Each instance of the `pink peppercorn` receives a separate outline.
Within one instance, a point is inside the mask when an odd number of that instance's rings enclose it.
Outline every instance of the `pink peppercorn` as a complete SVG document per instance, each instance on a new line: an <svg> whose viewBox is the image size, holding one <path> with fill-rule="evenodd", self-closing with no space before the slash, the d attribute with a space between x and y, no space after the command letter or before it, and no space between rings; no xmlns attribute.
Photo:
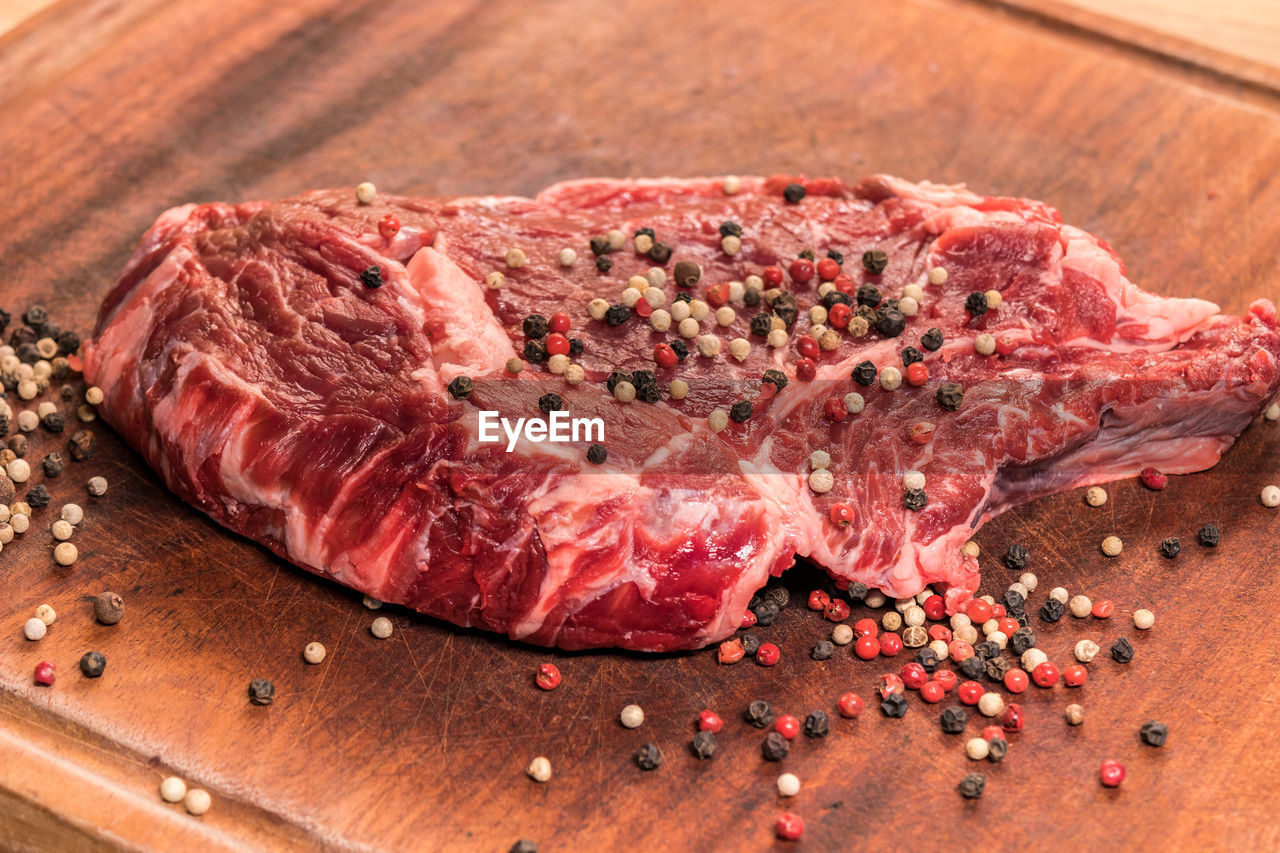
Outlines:
<svg viewBox="0 0 1280 853"><path fill-rule="evenodd" d="M780 267L774 266L769 266L764 269L761 274L762 278L769 284L775 287L779 285L783 282L783 272Z"/></svg>
<svg viewBox="0 0 1280 853"><path fill-rule="evenodd" d="M397 217L392 214L387 214L378 221L378 229L381 236L388 241L394 238L399 231L401 226Z"/></svg>
<svg viewBox="0 0 1280 853"><path fill-rule="evenodd" d="M708 709L704 709L699 715L698 722L698 729L701 731L708 731L714 733L720 732L723 727L723 721L717 714Z"/></svg>
<svg viewBox="0 0 1280 853"><path fill-rule="evenodd" d="M775 824L775 832L778 838L789 841L799 840L804 832L804 824L802 819L796 814L789 812L784 812L777 817Z"/></svg>
<svg viewBox="0 0 1280 853"><path fill-rule="evenodd" d="M1117 787L1123 782L1126 772L1124 765L1117 761L1109 759L1103 761L1100 768L1100 778L1103 785L1107 787Z"/></svg>
<svg viewBox="0 0 1280 853"><path fill-rule="evenodd" d="M1009 692L1015 694L1024 692L1029 687L1029 679L1027 673L1021 669L1010 669L1005 674L1003 680L1004 685Z"/></svg>
<svg viewBox="0 0 1280 853"><path fill-rule="evenodd" d="M879 638L880 648L880 652L883 656L890 657L895 656L903 650L903 643L901 638L898 634L890 632L886 632Z"/></svg>
<svg viewBox="0 0 1280 853"><path fill-rule="evenodd" d="M973 681L964 681L959 684L957 694L959 699L963 704L970 705L976 705L985 692L984 688L978 683Z"/></svg>
<svg viewBox="0 0 1280 853"><path fill-rule="evenodd" d="M988 741L998 737L1003 737L1003 731L1000 726L990 725L983 728L981 735L981 739Z"/></svg>
<svg viewBox="0 0 1280 853"><path fill-rule="evenodd" d="M812 382L816 377L816 364L814 360L810 358L801 358L796 363L796 375L798 380L806 382Z"/></svg>
<svg viewBox="0 0 1280 853"><path fill-rule="evenodd" d="M945 599L941 596L936 594L927 597L922 606L928 619L935 621L942 620L946 616Z"/></svg>
<svg viewBox="0 0 1280 853"><path fill-rule="evenodd" d="M1108 618L1112 615L1114 608L1112 600L1102 599L1092 604L1091 613L1095 618L1104 619Z"/></svg>
<svg viewBox="0 0 1280 853"><path fill-rule="evenodd" d="M812 590L808 597L808 609L815 611L823 611L831 602L831 598L829 594L822 590Z"/></svg>
<svg viewBox="0 0 1280 853"><path fill-rule="evenodd" d="M981 599L975 598L968 601L965 605L965 612L969 617L972 623L976 625L980 625L992 618L992 605Z"/></svg>
<svg viewBox="0 0 1280 853"><path fill-rule="evenodd" d="M784 714L777 717L775 721L774 727L776 731L788 740L792 740L799 734L800 728L800 724L798 720L794 715Z"/></svg>
<svg viewBox="0 0 1280 853"><path fill-rule="evenodd" d="M839 712L843 717L850 718L857 717L861 712L864 706L863 700L856 693L848 692L843 694L839 697L837 707Z"/></svg>
<svg viewBox="0 0 1280 853"><path fill-rule="evenodd" d="M818 343L811 335L803 335L798 340L796 346L798 353L805 358L816 359L820 356L820 348Z"/></svg>
<svg viewBox="0 0 1280 853"><path fill-rule="evenodd" d="M849 618L850 614L850 607L848 603L841 599L835 599L830 602L823 612L826 619L832 622L842 622Z"/></svg>
<svg viewBox="0 0 1280 853"><path fill-rule="evenodd" d="M754 612L749 609L745 611L745 613L740 628L749 628L755 626L757 623L757 618L754 613Z"/></svg>
<svg viewBox="0 0 1280 853"><path fill-rule="evenodd" d="M901 682L909 689L918 690L929 680L929 674L921 664L914 662L910 662L903 667L900 673Z"/></svg>
<svg viewBox="0 0 1280 853"><path fill-rule="evenodd" d="M734 639L728 641L722 642L718 651L718 661L722 664L732 664L741 660L745 654L745 650L740 639Z"/></svg>
<svg viewBox="0 0 1280 853"><path fill-rule="evenodd" d="M879 684L877 688L877 693L883 698L890 696L890 695L903 693L905 689L904 681L898 675L891 673L887 673L879 676Z"/></svg>
<svg viewBox="0 0 1280 853"><path fill-rule="evenodd" d="M922 700L928 703L933 704L939 702L945 697L946 691L942 684L937 681L930 681L921 686L919 693Z"/></svg>
<svg viewBox="0 0 1280 853"><path fill-rule="evenodd" d="M878 639L873 635L866 635L859 638L856 642L854 648L855 655L862 660L870 660L878 656L881 651L881 645Z"/></svg>
<svg viewBox="0 0 1280 853"><path fill-rule="evenodd" d="M850 307L842 303L837 303L829 309L828 316L828 322L829 326L839 329L846 329L853 315Z"/></svg>
<svg viewBox="0 0 1280 853"><path fill-rule="evenodd" d="M55 666L50 662L46 661L42 661L36 665L34 672L35 683L39 685L48 686L52 685L55 680Z"/></svg>
<svg viewBox="0 0 1280 853"><path fill-rule="evenodd" d="M1041 663L1034 668L1032 672L1032 681L1038 686L1044 688L1049 688L1055 686L1059 679L1059 672L1056 666L1050 662L1045 662Z"/></svg>
<svg viewBox="0 0 1280 853"><path fill-rule="evenodd" d="M1085 666L1081 664L1075 664L1065 668L1062 672L1063 681L1066 686L1074 688L1084 685L1087 679L1087 670Z"/></svg>
<svg viewBox="0 0 1280 853"><path fill-rule="evenodd" d="M555 312L550 318L548 324L549 331L557 332L562 334L568 332L571 326L571 319L567 312Z"/></svg>
<svg viewBox="0 0 1280 853"><path fill-rule="evenodd" d="M871 636L875 636L878 632L878 625L874 619L867 618L863 618L854 623L853 629L856 637Z"/></svg>
<svg viewBox="0 0 1280 853"><path fill-rule="evenodd" d="M957 687L958 679L954 671L948 670L938 670L933 675L933 681L942 686L945 692L949 692Z"/></svg>
<svg viewBox="0 0 1280 853"><path fill-rule="evenodd" d="M948 644L952 642L953 638L952 631L944 625L936 624L929 627L928 634L931 641L941 641Z"/></svg>
<svg viewBox="0 0 1280 853"><path fill-rule="evenodd" d="M845 420L849 414L848 409L842 398L836 397L827 399L823 406L824 415L830 420L836 422L841 422Z"/></svg>
<svg viewBox="0 0 1280 853"><path fill-rule="evenodd" d="M789 271L792 279L796 282L802 284L807 282L813 277L815 270L813 262L803 258L798 258L790 264Z"/></svg>
<svg viewBox="0 0 1280 853"><path fill-rule="evenodd" d="M538 687L544 690L552 690L556 688L561 684L562 676L556 665L549 663L538 664L535 676L535 680Z"/></svg>
<svg viewBox="0 0 1280 853"><path fill-rule="evenodd" d="M820 259L816 265L817 273L822 281L833 281L840 273L840 265L833 259L828 257Z"/></svg>
<svg viewBox="0 0 1280 853"><path fill-rule="evenodd" d="M965 641L956 639L951 641L948 645L948 656L958 664L969 658L973 657L975 653L972 645Z"/></svg>
<svg viewBox="0 0 1280 853"><path fill-rule="evenodd" d="M1021 705L1017 703L1009 703L1001 715L1001 725L1004 731L1009 732L1018 732L1023 729L1025 721L1025 716Z"/></svg>
<svg viewBox="0 0 1280 853"><path fill-rule="evenodd" d="M755 658L757 663L763 666L774 666L780 659L780 651L777 645L767 642L761 644L756 653Z"/></svg>
<svg viewBox="0 0 1280 853"><path fill-rule="evenodd" d="M1162 473L1153 467L1147 466L1140 470L1139 478L1142 484L1148 488L1154 490L1162 490L1167 484L1168 480L1168 476Z"/></svg>

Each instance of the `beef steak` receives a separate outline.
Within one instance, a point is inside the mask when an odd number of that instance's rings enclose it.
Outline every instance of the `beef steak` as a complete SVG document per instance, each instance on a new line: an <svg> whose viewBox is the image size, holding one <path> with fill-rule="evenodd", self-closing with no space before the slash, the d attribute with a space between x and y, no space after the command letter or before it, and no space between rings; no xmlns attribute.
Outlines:
<svg viewBox="0 0 1280 853"><path fill-rule="evenodd" d="M182 205L161 215L104 301L85 372L106 394L100 410L182 499L289 560L380 599L536 644L662 650L700 647L734 631L753 592L804 555L844 585L855 580L902 597L933 584L954 608L978 587L977 563L960 549L987 518L1040 495L1133 474L1148 464L1174 474L1208 468L1277 391L1280 344L1273 305L1258 300L1244 317L1224 317L1209 301L1159 298L1130 284L1114 251L1043 203L879 176L860 181L744 178L734 193L720 179L562 182L531 198L377 198L360 205L350 191L322 191L275 203ZM480 413L545 421L556 404L573 417L602 419L602 441L480 443ZM584 381L574 385L544 353L566 347L528 316L567 312ZM831 490L811 489L809 455L819 449L830 455ZM612 371L627 372L639 398L620 403L606 387ZM655 344L687 341L689 353L670 368L656 363ZM701 341L654 328L691 312ZM893 391L881 384L891 365L907 378ZM615 307L604 319L592 319L593 298ZM623 293L637 274L656 290ZM608 458L589 462L588 443L603 444ZM688 395L676 400L667 384L685 380ZM811 336L839 322L822 349ZM505 366L525 353L531 359L517 375Z"/></svg>

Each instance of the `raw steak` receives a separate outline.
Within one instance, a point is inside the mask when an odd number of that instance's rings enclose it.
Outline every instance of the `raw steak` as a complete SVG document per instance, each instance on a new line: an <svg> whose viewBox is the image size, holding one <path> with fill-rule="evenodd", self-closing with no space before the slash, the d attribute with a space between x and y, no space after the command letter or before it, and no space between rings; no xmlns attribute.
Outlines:
<svg viewBox="0 0 1280 853"><path fill-rule="evenodd" d="M731 634L756 590L802 555L820 564L843 586L855 581L904 597L932 584L954 609L978 587L977 564L960 549L987 518L1039 495L1133 474L1147 464L1175 474L1208 468L1277 391L1280 342L1273 305L1258 300L1244 317L1224 317L1209 301L1159 298L1131 285L1115 252L1043 203L879 176L860 181L746 178L732 195L718 180L569 181L529 198L377 198L363 205L346 189L272 203L187 205L165 212L149 230L103 305L85 371L106 392L101 411L182 499L295 563L378 598L535 644L663 650L698 647ZM590 318L593 297L620 305L629 279L658 267L665 312L679 292L718 302L730 283L781 270L780 292L766 279L763 302L737 284L728 292L736 317L703 318L699 331L725 343L716 356L693 351L673 368L655 365L655 344L677 340L677 329L655 332L643 298L619 325ZM910 284L923 290L914 316L909 302L870 305L818 353L812 377L796 351L821 317L818 282L791 264L803 250L844 255L835 291L876 303L867 283L895 301ZM539 419L552 391L572 417L602 418L608 458L589 463L586 443L478 442L479 412ZM525 318L567 312L587 381L574 386L539 362L509 374L506 363L526 351ZM862 362L907 373L901 353L908 345L921 352L928 380L890 390L850 378ZM611 371L654 370L659 401L619 402L605 386ZM752 317L769 311L790 320L788 291L799 306L779 348L751 330ZM809 487L809 453L828 452L835 488L820 494ZM646 227L673 252L664 264L637 252L631 236ZM710 423L740 400L754 403L749 419L715 432ZM589 241L621 229L626 245L598 261ZM741 225L741 252L726 254L719 230L726 219ZM701 264L702 279L682 289L672 275L680 260ZM938 401L943 382L960 383L964 397L953 412ZM459 376L474 380L471 396L458 400L447 388ZM980 313L975 294L1000 291L1000 307ZM903 492L908 470L925 475L923 495ZM785 388L762 385L766 369L785 373ZM991 356L975 350L983 332L999 343ZM728 352L734 337L751 343L741 361ZM683 400L667 393L675 377L689 383ZM844 397L861 393L866 408L852 415ZM835 503L848 505L847 525L830 520ZM808 191L798 202L783 197L794 181ZM656 387L642 373L633 384L645 397ZM525 253L522 267L504 262L512 248ZM928 283L934 266L947 271L945 284ZM501 289L485 286L494 271L506 276ZM896 336L894 304L906 315Z"/></svg>

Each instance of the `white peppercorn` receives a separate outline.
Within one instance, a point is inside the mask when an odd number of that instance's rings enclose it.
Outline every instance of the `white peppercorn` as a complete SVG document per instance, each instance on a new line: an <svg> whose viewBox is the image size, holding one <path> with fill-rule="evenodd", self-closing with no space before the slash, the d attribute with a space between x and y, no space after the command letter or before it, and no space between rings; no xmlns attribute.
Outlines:
<svg viewBox="0 0 1280 853"><path fill-rule="evenodd" d="M1268 485L1262 489L1260 496L1261 503L1266 507L1271 508L1280 506L1280 487L1273 485Z"/></svg>
<svg viewBox="0 0 1280 853"><path fill-rule="evenodd" d="M629 729L637 728L643 724L645 717L642 708L636 704L628 704L621 709L620 716L620 721L623 726Z"/></svg>
<svg viewBox="0 0 1280 853"><path fill-rule="evenodd" d="M393 623L386 616L381 616L374 619L370 627L370 631L376 638L383 639L389 638L393 631Z"/></svg>
<svg viewBox="0 0 1280 853"><path fill-rule="evenodd" d="M664 332L670 328L672 321L672 316L670 312L665 309L657 309L651 315L649 319L650 325L655 331Z"/></svg>
<svg viewBox="0 0 1280 853"><path fill-rule="evenodd" d="M980 555L980 546L973 540L968 540L961 548L962 553L969 557L976 558Z"/></svg>
<svg viewBox="0 0 1280 853"><path fill-rule="evenodd" d="M860 393L854 392L850 392L844 396L843 400L847 411L851 414L859 414L865 409L865 399Z"/></svg>
<svg viewBox="0 0 1280 853"><path fill-rule="evenodd" d="M634 386L631 382L623 380L616 383L613 392L615 399L622 403L631 403L636 397L637 392Z"/></svg>
<svg viewBox="0 0 1280 853"><path fill-rule="evenodd" d="M1009 591L1016 592L1025 600L1029 596L1029 591L1026 586L1019 581L1014 583L1009 586Z"/></svg>
<svg viewBox="0 0 1280 853"><path fill-rule="evenodd" d="M1001 650L1005 649L1008 644L1008 637L1003 631L997 630L987 635L986 636L987 641L995 643Z"/></svg>
<svg viewBox="0 0 1280 853"><path fill-rule="evenodd" d="M592 299L588 304L588 314L593 320L600 321L604 319L610 307L609 301L598 297Z"/></svg>
<svg viewBox="0 0 1280 853"><path fill-rule="evenodd" d="M948 273L946 269L940 266L935 266L929 270L928 277L929 284L938 285L945 283L948 277Z"/></svg>
<svg viewBox="0 0 1280 853"><path fill-rule="evenodd" d="M781 329L772 329L769 333L766 339L768 346L775 349L786 347L789 341L789 337L786 331Z"/></svg>
<svg viewBox="0 0 1280 853"><path fill-rule="evenodd" d="M922 490L926 487L926 479L924 474L915 470L909 470L903 475L902 486L905 491Z"/></svg>
<svg viewBox="0 0 1280 853"><path fill-rule="evenodd" d="M983 760L987 758L989 754L989 745L987 741L980 737L975 737L966 742L965 749L966 755L973 760ZM995 694L984 694L984 696Z"/></svg>
<svg viewBox="0 0 1280 853"><path fill-rule="evenodd" d="M940 661L946 660L949 656L949 652L948 643L943 640L940 639L931 641L927 647L932 650Z"/></svg>
<svg viewBox="0 0 1280 853"><path fill-rule="evenodd" d="M917 605L907 608L903 613L903 622L908 626L919 626L923 625L926 619L925 611Z"/></svg>
<svg viewBox="0 0 1280 853"><path fill-rule="evenodd" d="M721 240L721 246L724 253L731 256L735 256L741 252L741 240L738 236L730 234L725 236Z"/></svg>
<svg viewBox="0 0 1280 853"><path fill-rule="evenodd" d="M362 605L369 610L378 610L383 606L383 602L371 596L365 595L362 599Z"/></svg>
<svg viewBox="0 0 1280 853"><path fill-rule="evenodd" d="M60 519L51 524L51 532L54 539L60 541L64 541L70 539L73 533L74 528L70 523L65 520Z"/></svg>
<svg viewBox="0 0 1280 853"><path fill-rule="evenodd" d="M831 634L831 639L834 644L844 646L852 642L853 638L853 630L849 625L841 623L834 627Z"/></svg>
<svg viewBox="0 0 1280 853"><path fill-rule="evenodd" d="M1072 726L1080 726L1084 721L1084 708L1078 704L1073 703L1065 707L1064 716L1067 723Z"/></svg>
<svg viewBox="0 0 1280 853"><path fill-rule="evenodd" d="M671 398L677 400L684 399L688 393L689 387L686 381L681 379L674 379L669 384L668 391Z"/></svg>
<svg viewBox="0 0 1280 853"><path fill-rule="evenodd" d="M1155 617L1152 611L1145 609L1137 609L1133 615L1133 619L1135 627L1140 630L1148 630L1154 625Z"/></svg>
<svg viewBox="0 0 1280 853"><path fill-rule="evenodd" d="M377 190L374 184L366 181L359 184L356 188L356 197L358 202L362 204L370 204L375 199ZM169 802L177 802L180 797Z"/></svg>
<svg viewBox="0 0 1280 853"><path fill-rule="evenodd" d="M189 789L183 799L184 807L188 813L194 816L200 816L206 813L210 810L212 803L211 797L208 792L202 789Z"/></svg>
<svg viewBox="0 0 1280 853"><path fill-rule="evenodd" d="M1122 552L1123 544L1121 540L1113 535L1105 537L1101 544L1101 550L1106 556L1113 557L1117 556ZM1280 488L1277 491L1277 503L1280 504Z"/></svg>
<svg viewBox="0 0 1280 853"><path fill-rule="evenodd" d="M669 312L673 320L678 324L691 317L691 311L688 302L682 301L675 301L670 307Z"/></svg>
<svg viewBox="0 0 1280 853"><path fill-rule="evenodd" d="M827 468L831 465L831 457L827 451L819 449L811 452L808 459L811 470L817 470Z"/></svg>
<svg viewBox="0 0 1280 853"><path fill-rule="evenodd" d="M976 336L974 340L974 349L979 355L988 356L992 355L995 351L996 344L995 339L991 334L984 332Z"/></svg>
<svg viewBox="0 0 1280 853"><path fill-rule="evenodd" d="M1068 604L1068 608L1071 614L1077 618L1084 618L1090 615L1092 608L1092 602L1087 596L1080 594L1071 598Z"/></svg>
<svg viewBox="0 0 1280 853"><path fill-rule="evenodd" d="M1099 652L1099 647L1097 643L1087 638L1079 641L1075 644L1074 651L1074 655L1079 662L1087 663L1093 660Z"/></svg>
<svg viewBox="0 0 1280 853"><path fill-rule="evenodd" d="M546 782L551 778L552 772L551 765L548 759L544 756L538 756L532 760L526 769L526 773L535 781L540 782Z"/></svg>
<svg viewBox="0 0 1280 853"><path fill-rule="evenodd" d="M87 490L89 494L96 497L104 495L107 492L108 486L107 480L100 476L96 476L89 479L86 485Z"/></svg>
<svg viewBox="0 0 1280 853"><path fill-rule="evenodd" d="M1092 486L1085 492L1085 502L1092 507L1099 507L1106 503L1108 497L1107 493L1102 487L1096 486Z"/></svg>
<svg viewBox="0 0 1280 853"><path fill-rule="evenodd" d="M498 290L503 288L505 284L505 275L499 271L494 271L487 274L485 281L488 288L494 290Z"/></svg>
<svg viewBox="0 0 1280 853"><path fill-rule="evenodd" d="M42 620L37 617L32 617L24 623L23 629L23 633L26 639L32 641L39 641L47 634L47 626Z"/></svg>
<svg viewBox="0 0 1280 853"><path fill-rule="evenodd" d="M904 286L902 290L902 298L912 298L918 302L923 299L924 295L923 289L919 284L911 283Z"/></svg>
<svg viewBox="0 0 1280 853"><path fill-rule="evenodd" d="M694 299L689 302L690 317L696 320L701 321L707 318L710 313L710 305L701 299Z"/></svg>
<svg viewBox="0 0 1280 853"><path fill-rule="evenodd" d="M864 599L864 603L868 608L875 609L882 607L886 602L886 597L879 589L869 591Z"/></svg>
<svg viewBox="0 0 1280 853"><path fill-rule="evenodd" d="M31 471L29 463L24 459L12 459L5 468L9 478L13 483L18 484L24 483L29 479Z"/></svg>
<svg viewBox="0 0 1280 853"><path fill-rule="evenodd" d="M885 390L891 391L900 387L902 380L902 375L900 370L893 366L887 366L880 371L880 381L881 387Z"/></svg>
<svg viewBox="0 0 1280 853"><path fill-rule="evenodd" d="M830 491L834 486L834 477L829 470L824 468L813 471L809 477L809 485L810 489L817 493L822 494Z"/></svg>
<svg viewBox="0 0 1280 853"><path fill-rule="evenodd" d="M523 267L527 260L525 252L518 248L512 248L507 250L504 256L504 261L509 268L516 269Z"/></svg>
<svg viewBox="0 0 1280 853"><path fill-rule="evenodd" d="M894 632L900 629L903 621L901 614L896 611L888 611L882 616L881 625L885 631Z"/></svg>
<svg viewBox="0 0 1280 853"><path fill-rule="evenodd" d="M739 177L734 175L729 175L724 178L722 184L722 190L727 195L735 195L741 191L741 181Z"/></svg>
<svg viewBox="0 0 1280 853"><path fill-rule="evenodd" d="M1070 595L1066 589L1061 587L1055 587L1049 594L1048 598L1056 600L1066 605L1070 599Z"/></svg>
<svg viewBox="0 0 1280 853"><path fill-rule="evenodd" d="M1029 592L1034 591L1038 585L1038 579L1035 574L1028 572L1021 575L1018 582Z"/></svg>
<svg viewBox="0 0 1280 853"><path fill-rule="evenodd" d="M714 335L700 335L697 340L697 346L700 354L704 357L714 357L720 353L722 343L720 338ZM690 320L688 322L694 322Z"/></svg>
<svg viewBox="0 0 1280 853"><path fill-rule="evenodd" d="M691 317L688 317L683 320L681 320L677 328L679 334L686 339L691 339L698 336L700 330L700 326L697 320Z"/></svg>
<svg viewBox="0 0 1280 853"><path fill-rule="evenodd" d="M8 523L12 529L14 533L21 534L25 533L29 527L29 517L24 513L16 512L12 514Z"/></svg>
<svg viewBox="0 0 1280 853"><path fill-rule="evenodd" d="M303 653L303 657L306 662L310 664L319 664L326 658L327 651L324 645L314 641L307 644L304 648Z"/></svg>
<svg viewBox="0 0 1280 853"><path fill-rule="evenodd" d="M80 506L73 504L66 504L61 508L60 517L73 526L77 525L83 520L83 511Z"/></svg>
<svg viewBox="0 0 1280 853"><path fill-rule="evenodd" d="M795 797L799 792L801 785L799 778L795 774L789 773L784 773L779 776L777 780L777 787L779 795L785 797Z"/></svg>
<svg viewBox="0 0 1280 853"><path fill-rule="evenodd" d="M978 704L978 709L984 716L993 717L1003 712L1005 705L1003 698L998 693L990 692L986 692L980 698Z"/></svg>
<svg viewBox="0 0 1280 853"><path fill-rule="evenodd" d="M568 267L572 266L577 260L577 253L573 248L565 247L560 250L558 254L558 261L561 266Z"/></svg>
<svg viewBox="0 0 1280 853"><path fill-rule="evenodd" d="M965 612L958 612L950 616L950 625L953 631L965 627L969 626L973 623L971 619Z"/></svg>
<svg viewBox="0 0 1280 853"><path fill-rule="evenodd" d="M979 633L976 627L970 624L953 630L953 634L954 638L972 644L978 641Z"/></svg>
<svg viewBox="0 0 1280 853"><path fill-rule="evenodd" d="M727 427L729 420L728 412L721 407L712 411L708 416L708 426L713 432L718 433L722 431Z"/></svg>
<svg viewBox="0 0 1280 853"><path fill-rule="evenodd" d="M1047 654L1042 650L1038 648L1032 648L1024 652L1020 659L1021 667L1028 672L1032 672L1038 665L1048 660Z"/></svg>
<svg viewBox="0 0 1280 853"><path fill-rule="evenodd" d="M55 609L50 605L45 603L38 606L33 615L47 626L52 624L56 621L57 615Z"/></svg>

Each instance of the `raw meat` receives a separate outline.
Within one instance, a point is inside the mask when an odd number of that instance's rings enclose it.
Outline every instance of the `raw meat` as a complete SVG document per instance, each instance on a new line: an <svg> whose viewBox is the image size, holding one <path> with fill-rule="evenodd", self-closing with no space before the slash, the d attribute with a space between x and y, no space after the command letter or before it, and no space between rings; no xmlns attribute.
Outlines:
<svg viewBox="0 0 1280 853"><path fill-rule="evenodd" d="M292 562L383 600L535 644L663 650L698 647L732 634L755 590L802 555L825 567L841 586L857 581L902 597L933 584L953 608L977 589L977 565L960 548L987 518L1039 495L1133 474L1148 464L1174 474L1208 468L1277 391L1280 342L1273 305L1255 301L1245 317L1227 317L1206 300L1159 298L1131 285L1115 252L1043 203L879 176L851 185L832 179L745 178L734 195L717 180L592 180L555 184L536 198L418 199L380 195L367 206L343 189L272 203L186 205L164 213L146 235L103 305L85 371L106 392L101 411L181 498ZM635 311L617 327L588 316L593 297L619 304L629 278L659 265L666 273L659 297L672 310L674 265L683 259L702 265L693 298L778 265L800 308L786 346L772 348L750 330L754 314L787 312L785 295L749 308L735 284L726 326L707 316L699 329L726 345L713 357L693 351L673 369L654 364L654 344L677 340L676 324L661 334ZM873 282L887 300L918 284L924 295L899 336L838 330L836 349L820 351L813 380L798 378L797 342L814 326L819 276L801 284L788 275L791 262L805 249L844 254L837 293ZM552 391L570 415L603 419L608 460L589 463L586 443L480 444L476 434L482 409L510 419L543 417L538 401ZM525 350L524 318L567 311L587 381L576 386L532 362L515 376L504 365ZM862 386L850 374L863 361L906 372L900 352L917 348L930 375L921 387ZM661 401L619 403L604 386L612 370L656 372ZM809 489L809 453L827 450L835 488L822 495ZM636 252L631 236L647 226L674 252L664 265ZM628 239L599 272L589 241L613 228ZM745 399L755 405L748 421L714 432L708 416ZM864 396L865 410L833 422L824 407L853 391ZM912 469L925 476L925 507L906 509L903 476ZM724 252L719 228L726 219L742 225L741 253ZM1000 306L976 317L965 302L990 289L1002 293ZM944 409L936 395L943 381L964 387L958 411ZM771 397L760 381L767 369L783 371L789 382ZM456 400L446 388L458 376L475 381L469 399ZM869 249L885 252L885 270L873 276L861 262ZM835 502L848 503L853 522L840 527L828 515ZM976 353L974 340L985 331L998 339L995 355ZM727 351L734 337L752 344L740 362ZM687 380L688 397L671 399L666 383ZM808 191L798 203L783 198L793 179ZM921 338L936 327L944 343L931 352ZM510 249L524 251L523 267L503 262ZM506 275L501 290L485 286L494 271ZM941 285L927 281L934 266L949 273ZM577 260L562 266L561 249L574 248ZM382 286L361 281L376 265Z"/></svg>

